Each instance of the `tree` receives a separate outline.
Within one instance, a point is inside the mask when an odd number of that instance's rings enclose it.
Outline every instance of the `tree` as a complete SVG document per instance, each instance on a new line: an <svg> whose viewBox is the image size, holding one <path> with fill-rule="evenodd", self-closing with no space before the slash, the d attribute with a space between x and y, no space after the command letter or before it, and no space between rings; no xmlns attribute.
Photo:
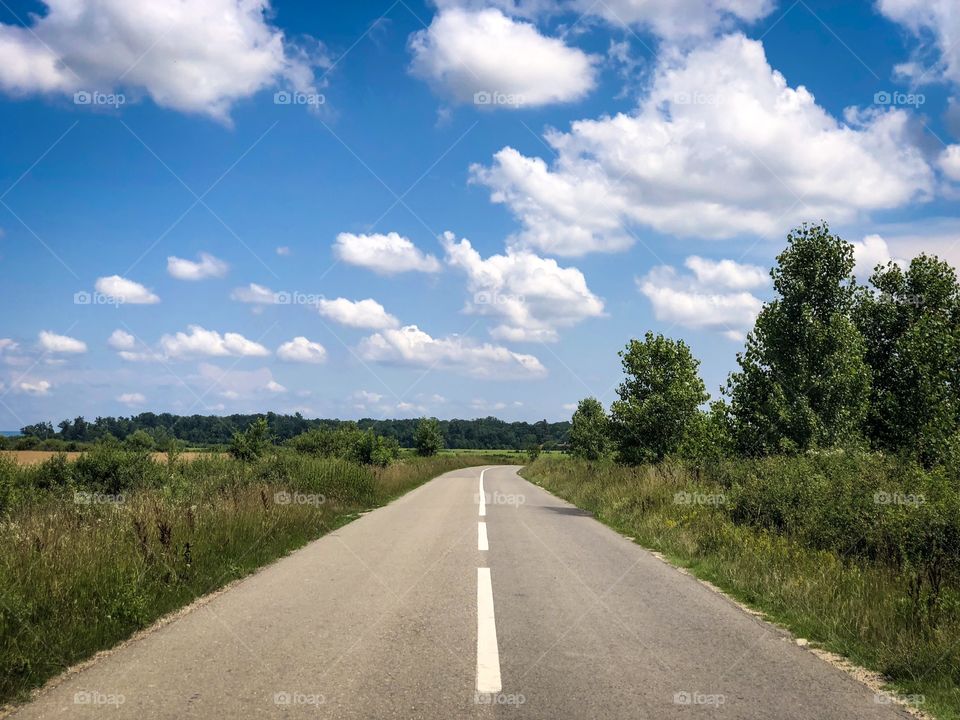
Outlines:
<svg viewBox="0 0 960 720"><path fill-rule="evenodd" d="M592 461L600 460L608 455L611 449L610 427L608 418L600 401L591 396L580 401L572 417L572 423L568 438L568 443L572 454L577 457Z"/></svg>
<svg viewBox="0 0 960 720"><path fill-rule="evenodd" d="M745 350L736 357L741 370L730 375L726 390L731 400L730 410L739 451L752 455L833 446L859 436L868 407L871 376L865 357L865 343L851 316L856 289L853 246L830 232L826 224L802 226L788 235L788 247L777 257L778 263L771 273L778 297L765 305L759 314L753 331L748 335Z"/></svg>
<svg viewBox="0 0 960 720"><path fill-rule="evenodd" d="M444 439L440 427L439 421L435 418L421 418L417 425L414 434L414 445L419 455L424 456L429 456L436 455L444 446Z"/></svg>
<svg viewBox="0 0 960 720"><path fill-rule="evenodd" d="M678 450L699 412L698 407L709 398L698 372L699 364L685 343L648 332L643 342L633 339L620 354L626 378L617 390L619 398L611 405L611 422L614 440L619 457L624 463L633 464L656 461Z"/></svg>
<svg viewBox="0 0 960 720"><path fill-rule="evenodd" d="M960 423L960 285L953 267L935 257L920 255L904 270L894 263L877 268L871 280L877 291L864 289L859 293L855 316L858 325L866 340L866 359L872 370L873 378L870 408L867 419L867 434L875 448L896 452L905 451L929 466L943 460L957 440Z"/></svg>
<svg viewBox="0 0 960 720"><path fill-rule="evenodd" d="M140 452L145 452L154 450L156 446L153 437L144 430L138 430L126 437L123 442L124 446L129 449Z"/></svg>
<svg viewBox="0 0 960 720"><path fill-rule="evenodd" d="M254 461L260 458L266 451L272 440L266 418L258 418L243 431L234 432L229 449L230 454L237 459L245 461Z"/></svg>

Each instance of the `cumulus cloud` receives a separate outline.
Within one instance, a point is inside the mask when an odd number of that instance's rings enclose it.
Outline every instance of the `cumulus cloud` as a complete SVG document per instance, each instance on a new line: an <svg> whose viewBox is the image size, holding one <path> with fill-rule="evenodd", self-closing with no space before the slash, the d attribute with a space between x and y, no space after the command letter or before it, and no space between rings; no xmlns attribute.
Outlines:
<svg viewBox="0 0 960 720"><path fill-rule="evenodd" d="M145 404L146 400L145 396L140 393L123 393L117 397L117 401L124 404L132 406L137 406Z"/></svg>
<svg viewBox="0 0 960 720"><path fill-rule="evenodd" d="M136 342L135 338L132 334L120 329L115 329L108 339L108 345L113 348L119 350L130 350L134 349Z"/></svg>
<svg viewBox="0 0 960 720"><path fill-rule="evenodd" d="M770 280L769 273L763 268L759 266L741 263L727 259L716 261L696 256L691 256L685 259L685 266L692 271L699 284L737 290L766 286Z"/></svg>
<svg viewBox="0 0 960 720"><path fill-rule="evenodd" d="M116 299L125 304L154 304L160 302L160 298L145 287L138 283L118 275L98 278L95 284L95 288L98 293Z"/></svg>
<svg viewBox="0 0 960 720"><path fill-rule="evenodd" d="M490 344L478 344L456 334L442 338L434 338L413 324L399 329L388 329L365 338L360 344L358 350L361 358L368 361L450 371L485 379L531 378L546 376L546 369L535 356L513 352L503 347Z"/></svg>
<svg viewBox="0 0 960 720"><path fill-rule="evenodd" d="M207 253L203 252L199 254L198 262L172 256L168 256L168 273L175 278L183 280L193 281L216 277L222 277L227 273L228 267L227 263Z"/></svg>
<svg viewBox="0 0 960 720"><path fill-rule="evenodd" d="M327 354L326 350L321 344L313 342L302 336L297 336L292 340L282 344L277 350L277 357L283 361L292 362L318 364L324 362Z"/></svg>
<svg viewBox="0 0 960 720"><path fill-rule="evenodd" d="M569 133L549 132L545 138L558 155L551 165L507 147L496 153L492 166L472 166L472 179L489 187L493 202L506 204L523 226L510 242L553 254L574 256L593 251L618 251L630 245L632 224L682 236L726 238L745 233L776 235L808 218L826 217L837 223L849 222L870 211L893 208L931 197L934 175L919 149L910 141L909 113L901 109L861 111L850 109L841 123L819 106L806 87L793 88L768 63L761 43L736 34L705 43L686 54L667 52L662 55L649 93L634 113L574 122Z"/></svg>
<svg viewBox="0 0 960 720"><path fill-rule="evenodd" d="M21 381L16 386L19 391L25 394L39 396L43 396L47 395L52 387L52 385L49 381L43 380L38 380L34 381Z"/></svg>
<svg viewBox="0 0 960 720"><path fill-rule="evenodd" d="M269 392L279 394L287 392L287 388L279 383L271 379L265 386L265 389Z"/></svg>
<svg viewBox="0 0 960 720"><path fill-rule="evenodd" d="M39 343L42 350L51 353L76 354L87 352L87 345L83 341L67 336L54 333L50 331L41 331L39 334Z"/></svg>
<svg viewBox="0 0 960 720"><path fill-rule="evenodd" d="M453 233L448 231L441 238L448 264L467 273L468 289L472 296L466 307L467 312L499 318L504 322L491 331L495 338L510 341L557 341L559 328L573 326L586 319L603 315L603 301L591 292L582 273L574 267L562 268L555 260L542 258L530 252L508 248L506 254L482 258L466 238L457 242Z"/></svg>
<svg viewBox="0 0 960 720"><path fill-rule="evenodd" d="M951 180L960 182L960 145L954 144L947 147L939 156L938 163L944 174Z"/></svg>
<svg viewBox="0 0 960 720"><path fill-rule="evenodd" d="M538 106L580 99L594 87L596 58L564 44L562 40L542 35L533 24L512 19L496 8L474 9L452 7L440 11L428 28L411 35L410 45L413 55L411 70L414 75L427 81L442 94L459 103L476 103L492 109L497 108L517 109L526 106Z"/></svg>
<svg viewBox="0 0 960 720"><path fill-rule="evenodd" d="M901 264L907 264L903 261L892 257L887 241L881 235L874 234L866 236L862 241L852 241L855 257L855 266L854 273L861 282L866 282L874 272L877 265L885 265L892 260Z"/></svg>
<svg viewBox="0 0 960 720"><path fill-rule="evenodd" d="M253 357L270 355L270 351L262 345L246 338L241 334L229 332L222 335L218 332L208 330L196 325L190 325L187 334L181 331L173 335L163 335L158 345L164 357L177 358L196 356L228 356Z"/></svg>
<svg viewBox="0 0 960 720"><path fill-rule="evenodd" d="M680 274L672 266L658 266L636 281L638 289L652 304L655 316L658 320L696 329L710 329L724 331L728 337L738 339L742 337L742 331L752 326L763 304L761 300L749 292L737 289L733 278L728 274L702 273ZM726 261L740 267L746 267L732 261ZM694 267L702 267L699 263L693 262ZM712 264L713 269L720 264Z"/></svg>
<svg viewBox="0 0 960 720"><path fill-rule="evenodd" d="M916 81L942 79L955 83L960 83L960 19L955 0L879 0L878 9L888 18L904 26L918 38L920 45L913 60L897 67L901 74ZM932 50L937 60L932 67L924 67L923 58L929 55Z"/></svg>
<svg viewBox="0 0 960 720"><path fill-rule="evenodd" d="M231 293L231 299L241 302L255 304L277 304L279 294L266 287L255 283L251 283L245 287L235 288Z"/></svg>
<svg viewBox="0 0 960 720"><path fill-rule="evenodd" d="M724 29L728 29L739 23L752 23L766 16L776 4L771 0L606 0L600 3L593 0L574 0L573 7L578 11L600 17L617 27L629 25L646 29L658 36L673 41L705 37Z"/></svg>
<svg viewBox="0 0 960 720"><path fill-rule="evenodd" d="M387 312L381 304L372 299L353 301L343 298L329 300L321 298L317 304L318 313L338 323L351 327L371 329L381 329L397 327L399 323L398 319Z"/></svg>
<svg viewBox="0 0 960 720"><path fill-rule="evenodd" d="M154 0L148 4L116 0L45 0L46 14L31 14L28 27L0 23L0 89L11 94L65 94L122 91L132 97L148 95L157 105L225 120L233 103L279 83L301 92L314 92L314 66L325 63L317 48L296 47L285 39L283 32L267 21L271 11L269 0Z"/></svg>
<svg viewBox="0 0 960 720"><path fill-rule="evenodd" d="M334 246L334 254L344 262L369 269L381 275L389 275L412 271L432 273L440 271L440 263L434 256L423 253L409 239L394 232L386 234L363 234L341 233L337 236Z"/></svg>

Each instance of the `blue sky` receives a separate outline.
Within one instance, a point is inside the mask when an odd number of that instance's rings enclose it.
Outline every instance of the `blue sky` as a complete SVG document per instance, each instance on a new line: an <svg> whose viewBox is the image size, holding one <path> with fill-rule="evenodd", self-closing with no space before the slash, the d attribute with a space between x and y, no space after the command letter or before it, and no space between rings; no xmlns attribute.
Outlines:
<svg viewBox="0 0 960 720"><path fill-rule="evenodd" d="M928 250L957 264L960 113L953 101L960 78L960 25L949 0L857 2L738 0L460 0L341 3L252 2L248 0L21 2L0 3L0 275L6 306L0 331L0 429L67 417L159 411L211 414L273 410L325 417L486 416L532 420L569 418L572 403L589 394L610 402L620 375L617 350L649 329L688 340L716 397L761 303L771 295L766 273L791 226L823 218L858 247L858 270Z"/></svg>

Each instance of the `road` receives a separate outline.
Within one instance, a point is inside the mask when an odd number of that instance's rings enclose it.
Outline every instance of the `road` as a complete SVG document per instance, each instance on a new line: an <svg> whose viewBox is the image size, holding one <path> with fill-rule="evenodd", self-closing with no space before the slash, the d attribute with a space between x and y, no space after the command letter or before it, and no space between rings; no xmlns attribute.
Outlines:
<svg viewBox="0 0 960 720"><path fill-rule="evenodd" d="M13 715L17 718L315 718L639 718L880 719L909 717L900 709L878 701L873 692L687 575L677 571L581 511L520 478L513 467L470 468L449 473L297 551L146 636L125 645L49 689Z"/></svg>

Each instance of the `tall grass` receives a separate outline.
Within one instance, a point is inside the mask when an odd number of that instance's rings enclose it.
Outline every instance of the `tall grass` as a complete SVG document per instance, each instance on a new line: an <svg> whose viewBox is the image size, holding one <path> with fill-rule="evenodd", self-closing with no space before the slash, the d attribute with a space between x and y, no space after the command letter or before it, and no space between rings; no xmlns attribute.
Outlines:
<svg viewBox="0 0 960 720"><path fill-rule="evenodd" d="M183 461L156 462L147 455L102 446L72 462L58 456L39 465L24 467L0 457L0 702L23 699L30 690L71 665L113 645L162 616L283 555L351 519L362 510L381 505L438 474L465 466L496 463L496 458L457 455L412 459L377 468L278 451L254 464L213 456Z"/></svg>
<svg viewBox="0 0 960 720"><path fill-rule="evenodd" d="M595 515L644 546L661 552L808 639L885 675L899 693L920 698L924 709L942 718L960 718L960 590L956 533L960 525L956 481L944 471L928 473L880 455L841 455L730 461L702 468L675 462L637 468L543 457L523 470L522 475Z"/></svg>

